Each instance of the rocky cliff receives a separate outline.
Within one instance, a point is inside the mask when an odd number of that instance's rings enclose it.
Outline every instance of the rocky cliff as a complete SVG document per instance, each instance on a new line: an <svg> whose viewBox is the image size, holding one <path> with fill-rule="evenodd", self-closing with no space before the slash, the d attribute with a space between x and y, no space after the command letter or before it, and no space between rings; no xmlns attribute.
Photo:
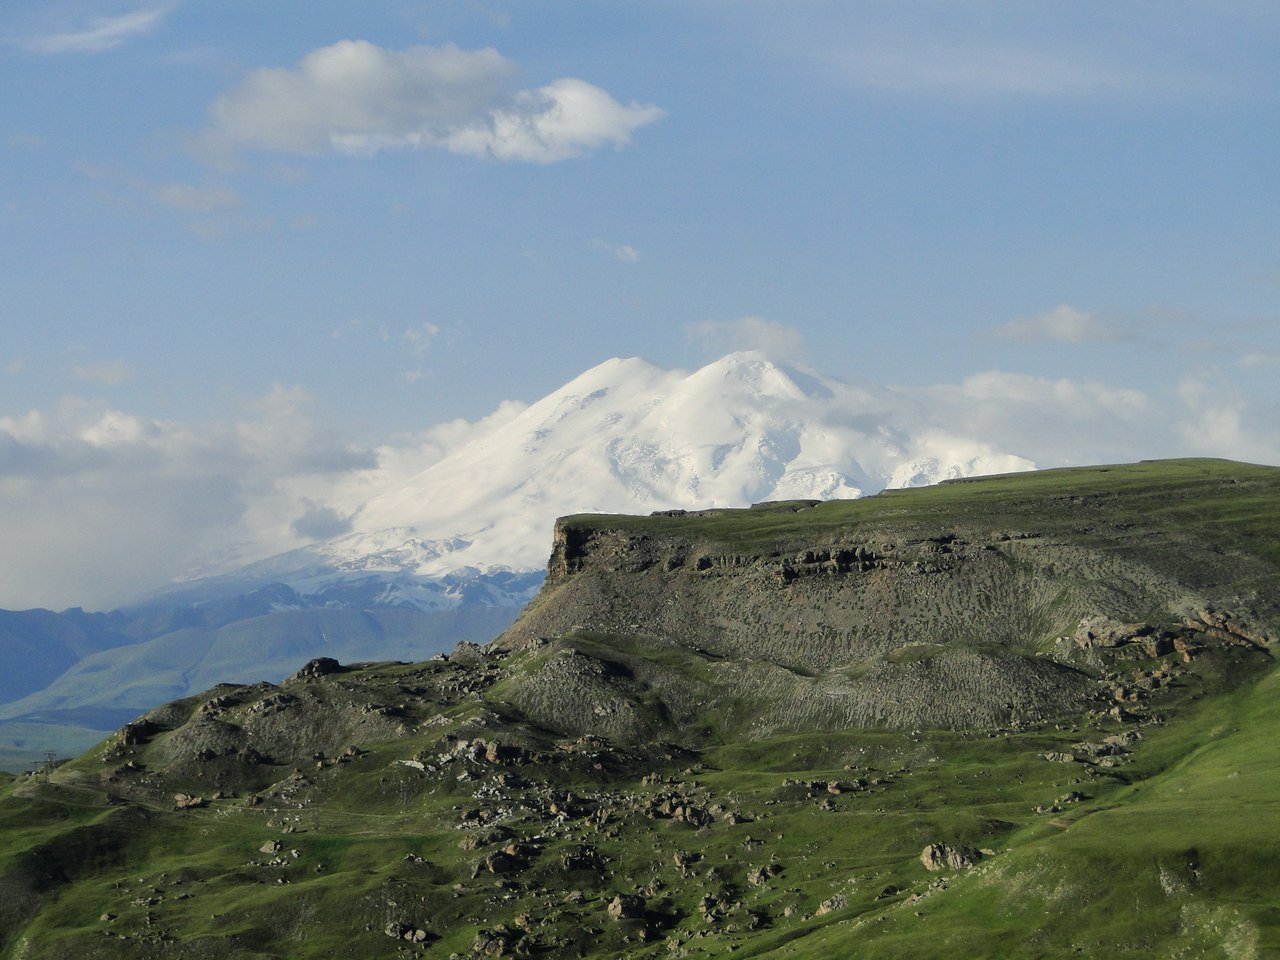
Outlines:
<svg viewBox="0 0 1280 960"><path fill-rule="evenodd" d="M1270 559L1224 543L1211 529L1197 529L1167 507L1179 497L1239 497L1239 481L1189 473L1180 495L1166 489L1163 504L1111 484L1104 469L1086 492L1043 497L1033 481L979 481L943 493L950 506L942 520L923 495L886 494L855 503L777 502L742 511L667 512L647 518L570 517L558 522L543 592L496 645L511 652L542 650L541 663L518 683L513 700L546 723L633 739L653 736L664 724L687 733L706 712L759 736L782 730L871 726L987 729L1040 723L1115 702L1117 674L1175 649L1186 658L1224 644L1263 650L1271 644L1274 601L1259 585L1275 582Z"/></svg>

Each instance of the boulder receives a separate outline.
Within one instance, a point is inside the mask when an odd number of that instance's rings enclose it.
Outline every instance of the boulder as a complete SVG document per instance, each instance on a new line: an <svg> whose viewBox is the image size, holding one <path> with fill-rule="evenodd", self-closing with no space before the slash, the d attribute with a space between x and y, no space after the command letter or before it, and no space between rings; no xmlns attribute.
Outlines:
<svg viewBox="0 0 1280 960"><path fill-rule="evenodd" d="M781 873L781 867L775 864L766 864L748 871L746 876L747 882L753 886L761 886L774 877Z"/></svg>
<svg viewBox="0 0 1280 960"><path fill-rule="evenodd" d="M512 872L518 868L519 864L518 858L504 850L491 853L484 858L483 866L489 873L497 875Z"/></svg>
<svg viewBox="0 0 1280 960"><path fill-rule="evenodd" d="M607 914L615 920L641 919L645 914L646 902L642 897L626 894L621 894L614 897L607 906Z"/></svg>
<svg viewBox="0 0 1280 960"><path fill-rule="evenodd" d="M935 872L949 869L955 871L966 869L975 865L982 855L979 851L967 846L954 846L944 843L933 843L926 846L920 854L920 861L927 870Z"/></svg>
<svg viewBox="0 0 1280 960"><path fill-rule="evenodd" d="M842 894L837 894L820 903L816 911L816 915L824 915L839 909L847 908L848 902L847 897Z"/></svg>
<svg viewBox="0 0 1280 960"><path fill-rule="evenodd" d="M329 657L319 657L308 661L299 671L287 678L286 682L321 677L343 672L344 668L337 660Z"/></svg>

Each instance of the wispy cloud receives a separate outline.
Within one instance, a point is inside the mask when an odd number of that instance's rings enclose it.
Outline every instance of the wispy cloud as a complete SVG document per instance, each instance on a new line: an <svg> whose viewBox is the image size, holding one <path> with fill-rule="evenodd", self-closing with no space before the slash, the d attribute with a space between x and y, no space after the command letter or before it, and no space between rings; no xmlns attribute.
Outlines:
<svg viewBox="0 0 1280 960"><path fill-rule="evenodd" d="M1241 366L1252 367L1280 366L1280 351L1276 351L1260 349L1253 349L1240 356L1238 362Z"/></svg>
<svg viewBox="0 0 1280 960"><path fill-rule="evenodd" d="M247 215L240 210L244 203L238 192L227 184L214 181L197 184L178 181L158 182L116 169L84 164L79 168L87 176L106 185L125 189L118 193L106 192L107 199L127 207L133 206L139 198L152 206L187 217L187 227L196 236L207 241L221 240L235 232L270 229L273 225L269 219Z"/></svg>
<svg viewBox="0 0 1280 960"><path fill-rule="evenodd" d="M147 191L155 202L161 206L176 211L191 213L206 213L237 208L242 203L237 191L227 186L215 184L199 186L180 182L147 185Z"/></svg>
<svg viewBox="0 0 1280 960"><path fill-rule="evenodd" d="M805 345L803 336L797 329L756 316L745 316L735 320L723 321L704 321L685 325L686 341L713 355L742 350L760 351L776 359L798 360L804 357Z"/></svg>
<svg viewBox="0 0 1280 960"><path fill-rule="evenodd" d="M940 95L947 97L1074 97L1132 89L1146 82L1133 72L1101 63L1086 55L1067 53L1039 47L986 42L936 40L893 46L870 45L843 50L831 56L831 65L855 86L898 93Z"/></svg>
<svg viewBox="0 0 1280 960"><path fill-rule="evenodd" d="M45 34L31 38L25 43L28 48L45 54L100 52L116 48L132 39L149 33L154 30L171 10L173 6L166 5L140 9L113 17L96 18L85 29Z"/></svg>
<svg viewBox="0 0 1280 960"><path fill-rule="evenodd" d="M6 136L4 141L6 146L25 149L39 149L45 146L45 141L40 136L24 132L15 132Z"/></svg>
<svg viewBox="0 0 1280 960"><path fill-rule="evenodd" d="M441 332L441 328L434 323L426 322L417 326L408 328L403 332L403 339L413 354L420 357L425 355Z"/></svg>
<svg viewBox="0 0 1280 960"><path fill-rule="evenodd" d="M79 168L83 174L93 180L125 187L130 191L143 196L156 205L171 210L188 213L208 213L236 208L241 205L241 198L235 190L226 184L215 182L192 184L180 181L158 182L118 169L82 163Z"/></svg>
<svg viewBox="0 0 1280 960"><path fill-rule="evenodd" d="M449 44L390 50L362 40L346 40L308 53L294 68L265 68L252 72L239 87L216 100L210 110L210 122L193 145L210 162L228 164L241 149L308 154L332 152L366 156L391 148L435 148L498 160L549 163L583 155L604 146L623 147L636 129L664 116L658 107L634 103L623 105L602 89L578 78L562 78L540 88L507 93L516 65L491 48L467 51Z"/></svg>
<svg viewBox="0 0 1280 960"><path fill-rule="evenodd" d="M634 247L627 244L616 244L596 238L592 244L596 249L606 251L613 255L615 259L624 262L637 262L640 258L640 252Z"/></svg>
<svg viewBox="0 0 1280 960"><path fill-rule="evenodd" d="M732 6L734 29L748 29L768 56L784 59L797 69L820 76L825 86L872 95L955 102L1064 101L1122 97L1217 96L1252 85L1265 90L1267 76L1250 65L1250 56L1223 57L1224 50L1247 47L1248 33L1258 34L1256 19L1241 12L1239 4L1183 4L1154 16L1145 4L1031 4L1014 0L926 0L916 3L868 0L855 4L818 0L792 5L783 19L764 0L741 0Z"/></svg>
<svg viewBox="0 0 1280 960"><path fill-rule="evenodd" d="M1136 340L1137 336L1131 324L1126 321L1080 310L1069 305L1062 304L1046 312L1014 319L992 328L991 333L998 338L1028 343L1051 342L1073 344L1108 342L1124 342Z"/></svg>
<svg viewBox="0 0 1280 960"><path fill-rule="evenodd" d="M116 386L134 379L135 372L131 366L122 360L116 359L81 365L72 366L71 373L74 378L81 381L106 386Z"/></svg>

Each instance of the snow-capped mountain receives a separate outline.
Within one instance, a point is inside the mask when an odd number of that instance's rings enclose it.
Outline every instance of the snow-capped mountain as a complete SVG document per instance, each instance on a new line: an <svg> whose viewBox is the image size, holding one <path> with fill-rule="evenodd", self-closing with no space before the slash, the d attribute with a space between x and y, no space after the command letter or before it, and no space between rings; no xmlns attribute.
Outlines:
<svg viewBox="0 0 1280 960"><path fill-rule="evenodd" d="M26 738L37 728L57 750L82 750L129 716L220 682L278 681L312 656L330 656L346 661L420 659L464 641L486 642L507 627L541 584L556 517L586 511L639 513L681 507L744 506L761 500L850 497L953 477L1028 469L1032 463L941 427L945 414L904 393L861 388L750 353L740 352L691 373L664 370L638 359L606 361L529 407L511 406L478 425L468 425L448 453L403 483L379 481L378 494L339 504L351 528L341 536L302 544L266 530L263 542L295 545L286 552L256 547L216 575L188 580L123 610L96 616L100 643L51 682L46 674L27 677L9 692L13 702L0 705L0 726ZM58 636L80 636L84 628L73 615L67 625L56 623Z"/></svg>
<svg viewBox="0 0 1280 960"><path fill-rule="evenodd" d="M560 515L583 512L642 512L679 507L743 506L763 500L852 498L893 487L929 484L942 479L1035 468L1027 459L994 450L977 438L955 436L932 427L927 410L914 408L902 394L877 393L828 378L801 366L774 362L757 353L734 353L691 373L661 369L641 359L612 359L598 365L515 416L483 432L402 485L368 500L353 514L353 532L257 562L226 579L285 583L312 602L348 604L359 593L361 602L435 609L470 603L521 603L538 584L521 573L544 568L553 522Z"/></svg>

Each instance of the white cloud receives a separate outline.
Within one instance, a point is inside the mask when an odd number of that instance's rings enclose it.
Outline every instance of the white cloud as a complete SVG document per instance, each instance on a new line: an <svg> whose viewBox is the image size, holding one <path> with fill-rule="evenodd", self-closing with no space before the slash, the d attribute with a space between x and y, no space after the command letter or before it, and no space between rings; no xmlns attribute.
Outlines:
<svg viewBox="0 0 1280 960"><path fill-rule="evenodd" d="M511 106L492 110L486 118L473 122L450 135L444 142L454 152L489 157L499 160L519 160L546 163L577 157L607 143L619 147L629 144L632 131L665 116L660 108L633 103L624 107L599 87L578 79L564 78L542 88L516 93Z"/></svg>
<svg viewBox="0 0 1280 960"><path fill-rule="evenodd" d="M1176 427L1179 441L1188 452L1196 455L1217 456L1260 463L1280 463L1280 410L1262 408L1236 388L1230 377L1211 368L1184 378L1178 383L1178 395L1184 408Z"/></svg>
<svg viewBox="0 0 1280 960"><path fill-rule="evenodd" d="M614 244L597 238L593 243L594 247L608 252L621 262L637 262L640 258L640 252L634 247L627 244Z"/></svg>
<svg viewBox="0 0 1280 960"><path fill-rule="evenodd" d="M935 411L933 420L951 432L980 437L1000 449L1011 451L1045 466L1136 460L1146 457L1175 455L1177 448L1170 438L1171 418L1168 411L1142 391L1095 382L1048 378L1001 371L988 371L969 376L957 384L943 384L917 391L923 402Z"/></svg>
<svg viewBox="0 0 1280 960"><path fill-rule="evenodd" d="M1095 313L1088 312L1063 304L1047 312L1011 320L992 329L992 333L999 338L1015 340L1027 343L1052 342L1076 344L1131 341L1135 339L1134 332L1128 324L1119 320L1104 318Z"/></svg>
<svg viewBox="0 0 1280 960"><path fill-rule="evenodd" d="M132 39L149 33L156 28L172 8L167 6L143 8L119 16L96 18L86 29L68 32L52 33L32 38L26 43L29 48L39 52L51 54L64 53L99 52L113 49Z"/></svg>
<svg viewBox="0 0 1280 960"><path fill-rule="evenodd" d="M697 345L706 352L717 356L730 351L756 350L776 359L801 359L805 352L804 336L795 328L754 316L746 316L732 321L704 321L685 325L686 341Z"/></svg>
<svg viewBox="0 0 1280 960"><path fill-rule="evenodd" d="M1181 381L1173 397L1099 382L1048 378L993 370L969 376L957 384L939 385L901 395L918 397L932 412L929 419L949 432L978 437L994 446L1032 459L1041 467L1111 462L1132 462L1140 459L1188 456L1217 456L1262 463L1280 463L1280 411L1235 389L1229 376L1212 369Z"/></svg>
<svg viewBox="0 0 1280 960"><path fill-rule="evenodd" d="M324 425L306 391L278 386L251 404L240 419L225 423L188 424L151 418L78 399L67 399L55 408L0 417L0 608L79 605L100 609L132 599L188 571L216 572L208 566L211 556L251 560L293 548L346 524L363 500L399 485L470 439L507 422L525 408L524 403L504 403L486 419L443 422L414 435L402 436L375 450L354 444Z"/></svg>
<svg viewBox="0 0 1280 960"><path fill-rule="evenodd" d="M197 149L213 162L226 163L242 149L307 154L335 151L371 155L387 148L442 148L463 154L546 163L577 156L608 144L624 146L634 130L663 116L658 107L619 104L605 91L581 80L564 78L538 89L507 94L516 66L492 48L466 51L452 45L411 47L402 51L388 50L363 40L345 40L309 53L293 68L264 68L251 73L238 88L217 99L210 109L210 124L196 142Z"/></svg>
<svg viewBox="0 0 1280 960"><path fill-rule="evenodd" d="M257 538L280 519L305 512L304 496L319 502L349 477L377 470L377 454L345 441L318 423L302 393L278 388L253 406L249 414L234 423L191 425L153 419L75 399L55 407L0 419L0 607L74 604L99 607L136 597L231 544Z"/></svg>

